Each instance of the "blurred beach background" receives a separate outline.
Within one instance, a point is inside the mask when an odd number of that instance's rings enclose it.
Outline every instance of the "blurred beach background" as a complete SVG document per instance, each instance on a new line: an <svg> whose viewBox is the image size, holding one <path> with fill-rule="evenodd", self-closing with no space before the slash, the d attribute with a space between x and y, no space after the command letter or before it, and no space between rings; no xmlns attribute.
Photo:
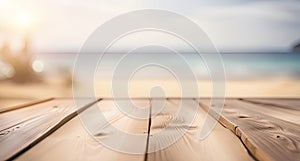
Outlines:
<svg viewBox="0 0 300 161"><path fill-rule="evenodd" d="M226 72L226 97L263 97L300 98L300 54L296 47L300 40L300 2L296 1L230 1L226 4L220 1L203 2L192 1L188 5L175 1L161 2L131 1L127 3L123 2L109 1L98 2L94 1L86 2L82 0L70 1L66 0L60 1L13 1L1 0L0 5L0 108L42 98L53 97L72 97L72 84L84 87L86 78L84 65L74 79L72 74L76 56L84 42L92 32L104 22L120 14L139 9L148 8L164 9L179 13L192 19L205 31L221 54ZM169 35L158 33L145 32L131 35L126 38L122 39L111 48L101 61L94 77L95 94L99 97L111 97L111 81L115 66L123 55L122 50L133 48L146 44L163 44L179 51L193 68L193 70L198 80L200 97L211 97L211 85L209 74L200 57L189 49L184 43ZM163 70L153 68L136 75L129 83L129 91L131 97L147 97L151 88L156 85L162 86L167 97L177 97L180 93L177 80ZM148 57L158 57L168 64L176 64L169 53L161 53L157 51L153 53L142 53L134 61L142 61ZM96 53L83 53L92 59L96 57ZM86 62L87 67L90 62Z"/></svg>

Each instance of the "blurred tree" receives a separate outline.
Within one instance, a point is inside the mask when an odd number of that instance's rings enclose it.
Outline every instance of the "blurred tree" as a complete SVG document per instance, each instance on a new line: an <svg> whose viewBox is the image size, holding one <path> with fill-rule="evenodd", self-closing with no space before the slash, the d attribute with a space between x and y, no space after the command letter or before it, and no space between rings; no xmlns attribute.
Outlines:
<svg viewBox="0 0 300 161"><path fill-rule="evenodd" d="M30 42L28 37L26 36L24 39L24 45L21 51L20 50L18 54L15 54L11 51L9 43L7 41L3 43L3 45L0 52L1 53L1 57L3 58L5 62L9 63L14 69L14 74L12 78L11 79L16 82L21 83L31 82L34 81L39 80L37 76L31 67L33 54L32 53L30 50Z"/></svg>
<svg viewBox="0 0 300 161"><path fill-rule="evenodd" d="M299 52L300 54L300 43L296 45L295 45L293 49L294 52Z"/></svg>

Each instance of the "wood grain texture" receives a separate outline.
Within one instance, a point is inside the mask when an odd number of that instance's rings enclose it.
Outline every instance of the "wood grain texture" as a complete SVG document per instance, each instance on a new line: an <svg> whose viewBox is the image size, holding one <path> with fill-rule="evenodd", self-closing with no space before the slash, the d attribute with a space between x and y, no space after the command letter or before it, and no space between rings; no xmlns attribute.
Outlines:
<svg viewBox="0 0 300 161"><path fill-rule="evenodd" d="M242 101L247 102L253 104L252 108L248 108L251 110L259 111L262 113L266 113L271 116L280 119L291 122L292 123L300 124L300 99L286 99L282 98L276 99L272 99L264 98L256 99L252 98L254 99L241 99Z"/></svg>
<svg viewBox="0 0 300 161"><path fill-rule="evenodd" d="M238 136L239 136L247 148L258 160L267 161L300 161L300 127L298 124L290 122L279 118L284 118L285 113L281 111L282 116L280 117L278 113L271 110L278 110L277 108L267 107L262 104L255 104L235 99L227 99L222 113L218 121L234 132ZM208 110L209 104L209 100L205 100L201 99L200 103L204 109ZM216 117L219 115L214 112L213 108L213 104L210 112L212 116Z"/></svg>
<svg viewBox="0 0 300 161"><path fill-rule="evenodd" d="M217 123L214 129L206 139L200 140L199 134L204 122L207 113L201 108L195 100L184 100L181 107L179 100L175 100L169 99L161 109L155 100L152 101L152 114L156 113L158 114L152 116L150 139L149 148L148 160L180 161L184 160L195 161L193 160L204 161L218 161L222 160L227 161L253 160L239 139L229 130ZM175 139L178 134L185 134L168 147L164 147L169 141ZM190 117L194 118L192 122L190 122Z"/></svg>
<svg viewBox="0 0 300 161"><path fill-rule="evenodd" d="M89 100L84 100L76 109L72 99L55 99L42 103L33 105L29 107L23 108L18 108L17 110L9 111L0 114L0 147L2 147L0 151L0 156L1 160L8 160L13 158L32 146L37 143L66 122L75 116L76 116L78 111L82 110L88 106L92 102Z"/></svg>
<svg viewBox="0 0 300 161"><path fill-rule="evenodd" d="M260 105L275 107L286 108L294 110L300 110L300 99L298 98L241 98L240 100L248 101L254 104L262 104Z"/></svg>
<svg viewBox="0 0 300 161"><path fill-rule="evenodd" d="M152 99L150 104L146 98L141 98L134 101L142 110L135 109L124 99L119 108L111 98L101 101L93 105L91 100L84 101L79 107L84 115L79 117L72 101L67 99L56 99L24 108L19 107L13 110L5 111L0 114L0 159L35 160L108 160L170 160L174 161L179 160L254 160L247 152L246 148L256 159L266 161L300 161L300 150L299 100L295 99L227 99L218 123L208 137L204 140L199 140L199 133L206 117L209 103L209 99L201 99L200 103L192 99L184 99L181 106L178 99ZM142 151L138 154L129 154L121 150L121 152L101 144L97 141L110 142L119 148ZM89 118L91 127L95 127L94 131L89 134L81 122L85 118ZM121 137L120 133L114 131L113 127L129 134L143 136L138 139L130 137ZM101 111L108 122L96 120L95 109ZM184 135L169 146L164 147L169 141L182 134ZM218 114L214 112L213 107L209 114L217 119ZM144 118L135 118L130 115L140 115Z"/></svg>
<svg viewBox="0 0 300 161"><path fill-rule="evenodd" d="M27 101L27 103L24 103L24 101L21 103L13 106L3 107L0 108L0 114L6 112L18 109L27 107L37 104L49 101L55 99L53 98L47 98L45 99L41 99L33 101L31 100L32 101Z"/></svg>
<svg viewBox="0 0 300 161"><path fill-rule="evenodd" d="M135 119L128 116L120 111L113 101L109 100L101 101L82 112L81 115L74 118L59 129L22 155L16 159L19 160L36 160L43 161L62 160L66 161L83 160L94 160L113 161L117 160L126 161L143 161L145 155L148 131L148 117L145 119ZM94 137L101 141L111 140L115 139L117 144L121 147L129 148L135 147L138 142L142 147L143 154L130 154L113 150L99 143ZM142 136L142 140L133 140L127 137L121 138L120 135L114 136L115 133L109 125L98 121L93 117L95 113L94 109L98 109L102 112L109 124L118 129L128 133ZM89 134L81 122L81 119L86 116L89 117L91 122L90 123L97 128L93 135ZM149 114L149 100L140 100L135 102L139 107L143 107ZM130 114L137 112L132 110Z"/></svg>

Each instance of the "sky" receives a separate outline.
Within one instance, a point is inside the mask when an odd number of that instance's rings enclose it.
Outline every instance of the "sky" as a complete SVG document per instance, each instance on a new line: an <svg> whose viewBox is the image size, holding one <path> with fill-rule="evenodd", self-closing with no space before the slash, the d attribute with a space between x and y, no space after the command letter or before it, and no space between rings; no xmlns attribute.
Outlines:
<svg viewBox="0 0 300 161"><path fill-rule="evenodd" d="M144 9L162 9L178 13L189 18L195 22L201 27L216 46L219 51L286 51L291 49L293 45L300 42L300 1L282 0L213 0L206 1L196 0L185 1L171 0L131 0L127 1L107 0L102 1L90 0L0 0L0 43L6 41L10 41L13 47L17 48L21 45L20 35L24 34L24 30L29 31L33 49L42 52L65 51L79 51L84 42L95 29L105 22L121 14L135 10ZM139 40L146 36L137 34L135 38L127 39L124 44L115 48L120 49L125 48L136 43L134 40ZM176 42L164 35L158 35L159 39L172 43L176 46Z"/></svg>

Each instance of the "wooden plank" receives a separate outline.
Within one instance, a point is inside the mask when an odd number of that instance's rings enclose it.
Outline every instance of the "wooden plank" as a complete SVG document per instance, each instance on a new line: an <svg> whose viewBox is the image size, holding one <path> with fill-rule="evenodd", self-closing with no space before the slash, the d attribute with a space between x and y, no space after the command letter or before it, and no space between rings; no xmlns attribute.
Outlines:
<svg viewBox="0 0 300 161"><path fill-rule="evenodd" d="M196 160L200 161L203 160L218 161L222 160L227 161L253 160L239 139L229 130L217 123L215 127L208 137L201 141L199 135L204 122L204 119L207 114L201 107L200 109L197 102L191 99L183 99L181 113L180 110L180 101L175 99L169 99L163 107L163 108L159 113L152 117L151 122L151 128L150 135L148 160L165 160L176 161L187 160L191 161ZM160 110L160 103L152 100L151 107L153 115ZM181 135L179 134L185 134L172 144L170 146L164 147L169 141ZM190 117L195 119L190 123ZM195 112L196 116L194 117Z"/></svg>
<svg viewBox="0 0 300 161"><path fill-rule="evenodd" d="M24 103L24 100L23 103L12 106L11 106L0 108L0 114L6 112L18 109L27 107L37 104L49 101L55 99L53 98L45 98L47 99L42 99L26 102L28 103Z"/></svg>
<svg viewBox="0 0 300 161"><path fill-rule="evenodd" d="M11 159L15 157L37 143L66 122L72 118L77 115L78 110L80 111L87 107L90 102L91 105L91 100L82 100L82 104L78 105L78 109L74 105L72 99L55 99L40 104L36 104L32 106L2 113L0 116L0 146L3 147L0 151L0 156L1 160L6 160Z"/></svg>
<svg viewBox="0 0 300 161"><path fill-rule="evenodd" d="M298 98L243 98L239 100L241 100L248 101L254 104L259 104L263 106L267 106L283 108L287 108L293 110L300 111L300 99Z"/></svg>
<svg viewBox="0 0 300 161"><path fill-rule="evenodd" d="M269 161L279 161L283 160L288 161L300 161L300 153L299 149L300 145L300 125L283 120L273 116L276 115L270 110L274 110L270 108L269 112L265 110L259 110L256 104L235 99L227 99L223 111L219 120L222 124L232 130L236 135L240 137L243 142L248 149L258 160ZM209 100L201 100L200 102L207 111L208 108ZM211 112L212 116L217 116L212 107L212 111Z"/></svg>
<svg viewBox="0 0 300 161"><path fill-rule="evenodd" d="M59 129L22 155L16 159L19 160L36 160L43 161L62 160L66 161L71 160L97 160L110 161L108 160L139 161L144 160L147 140L148 118L144 119L136 119L129 117L118 109L112 100L103 100L82 112L81 115L74 118ZM103 145L98 142L95 138L99 139L101 141L115 140L113 144L117 143L119 147L129 148L127 149L140 147L143 154L129 154L125 152L119 152ZM127 133L142 136L143 139L137 140L119 135L117 132L112 130L112 126ZM92 126L96 127L96 131L92 132L92 135L86 131L87 124L85 121L85 128L80 121L85 117L90 118L90 122ZM103 114L108 122L108 124L105 124L96 120L95 109L99 109ZM147 109L146 110L149 114L149 100L140 100L134 101L139 107ZM125 103L121 105L127 106L125 105L131 106ZM137 112L132 110L130 114Z"/></svg>
<svg viewBox="0 0 300 161"><path fill-rule="evenodd" d="M248 109L254 111L259 111L260 113L264 113L270 116L293 123L298 124L300 124L300 100L298 99L241 99L241 101L248 102L251 104L251 108Z"/></svg>

